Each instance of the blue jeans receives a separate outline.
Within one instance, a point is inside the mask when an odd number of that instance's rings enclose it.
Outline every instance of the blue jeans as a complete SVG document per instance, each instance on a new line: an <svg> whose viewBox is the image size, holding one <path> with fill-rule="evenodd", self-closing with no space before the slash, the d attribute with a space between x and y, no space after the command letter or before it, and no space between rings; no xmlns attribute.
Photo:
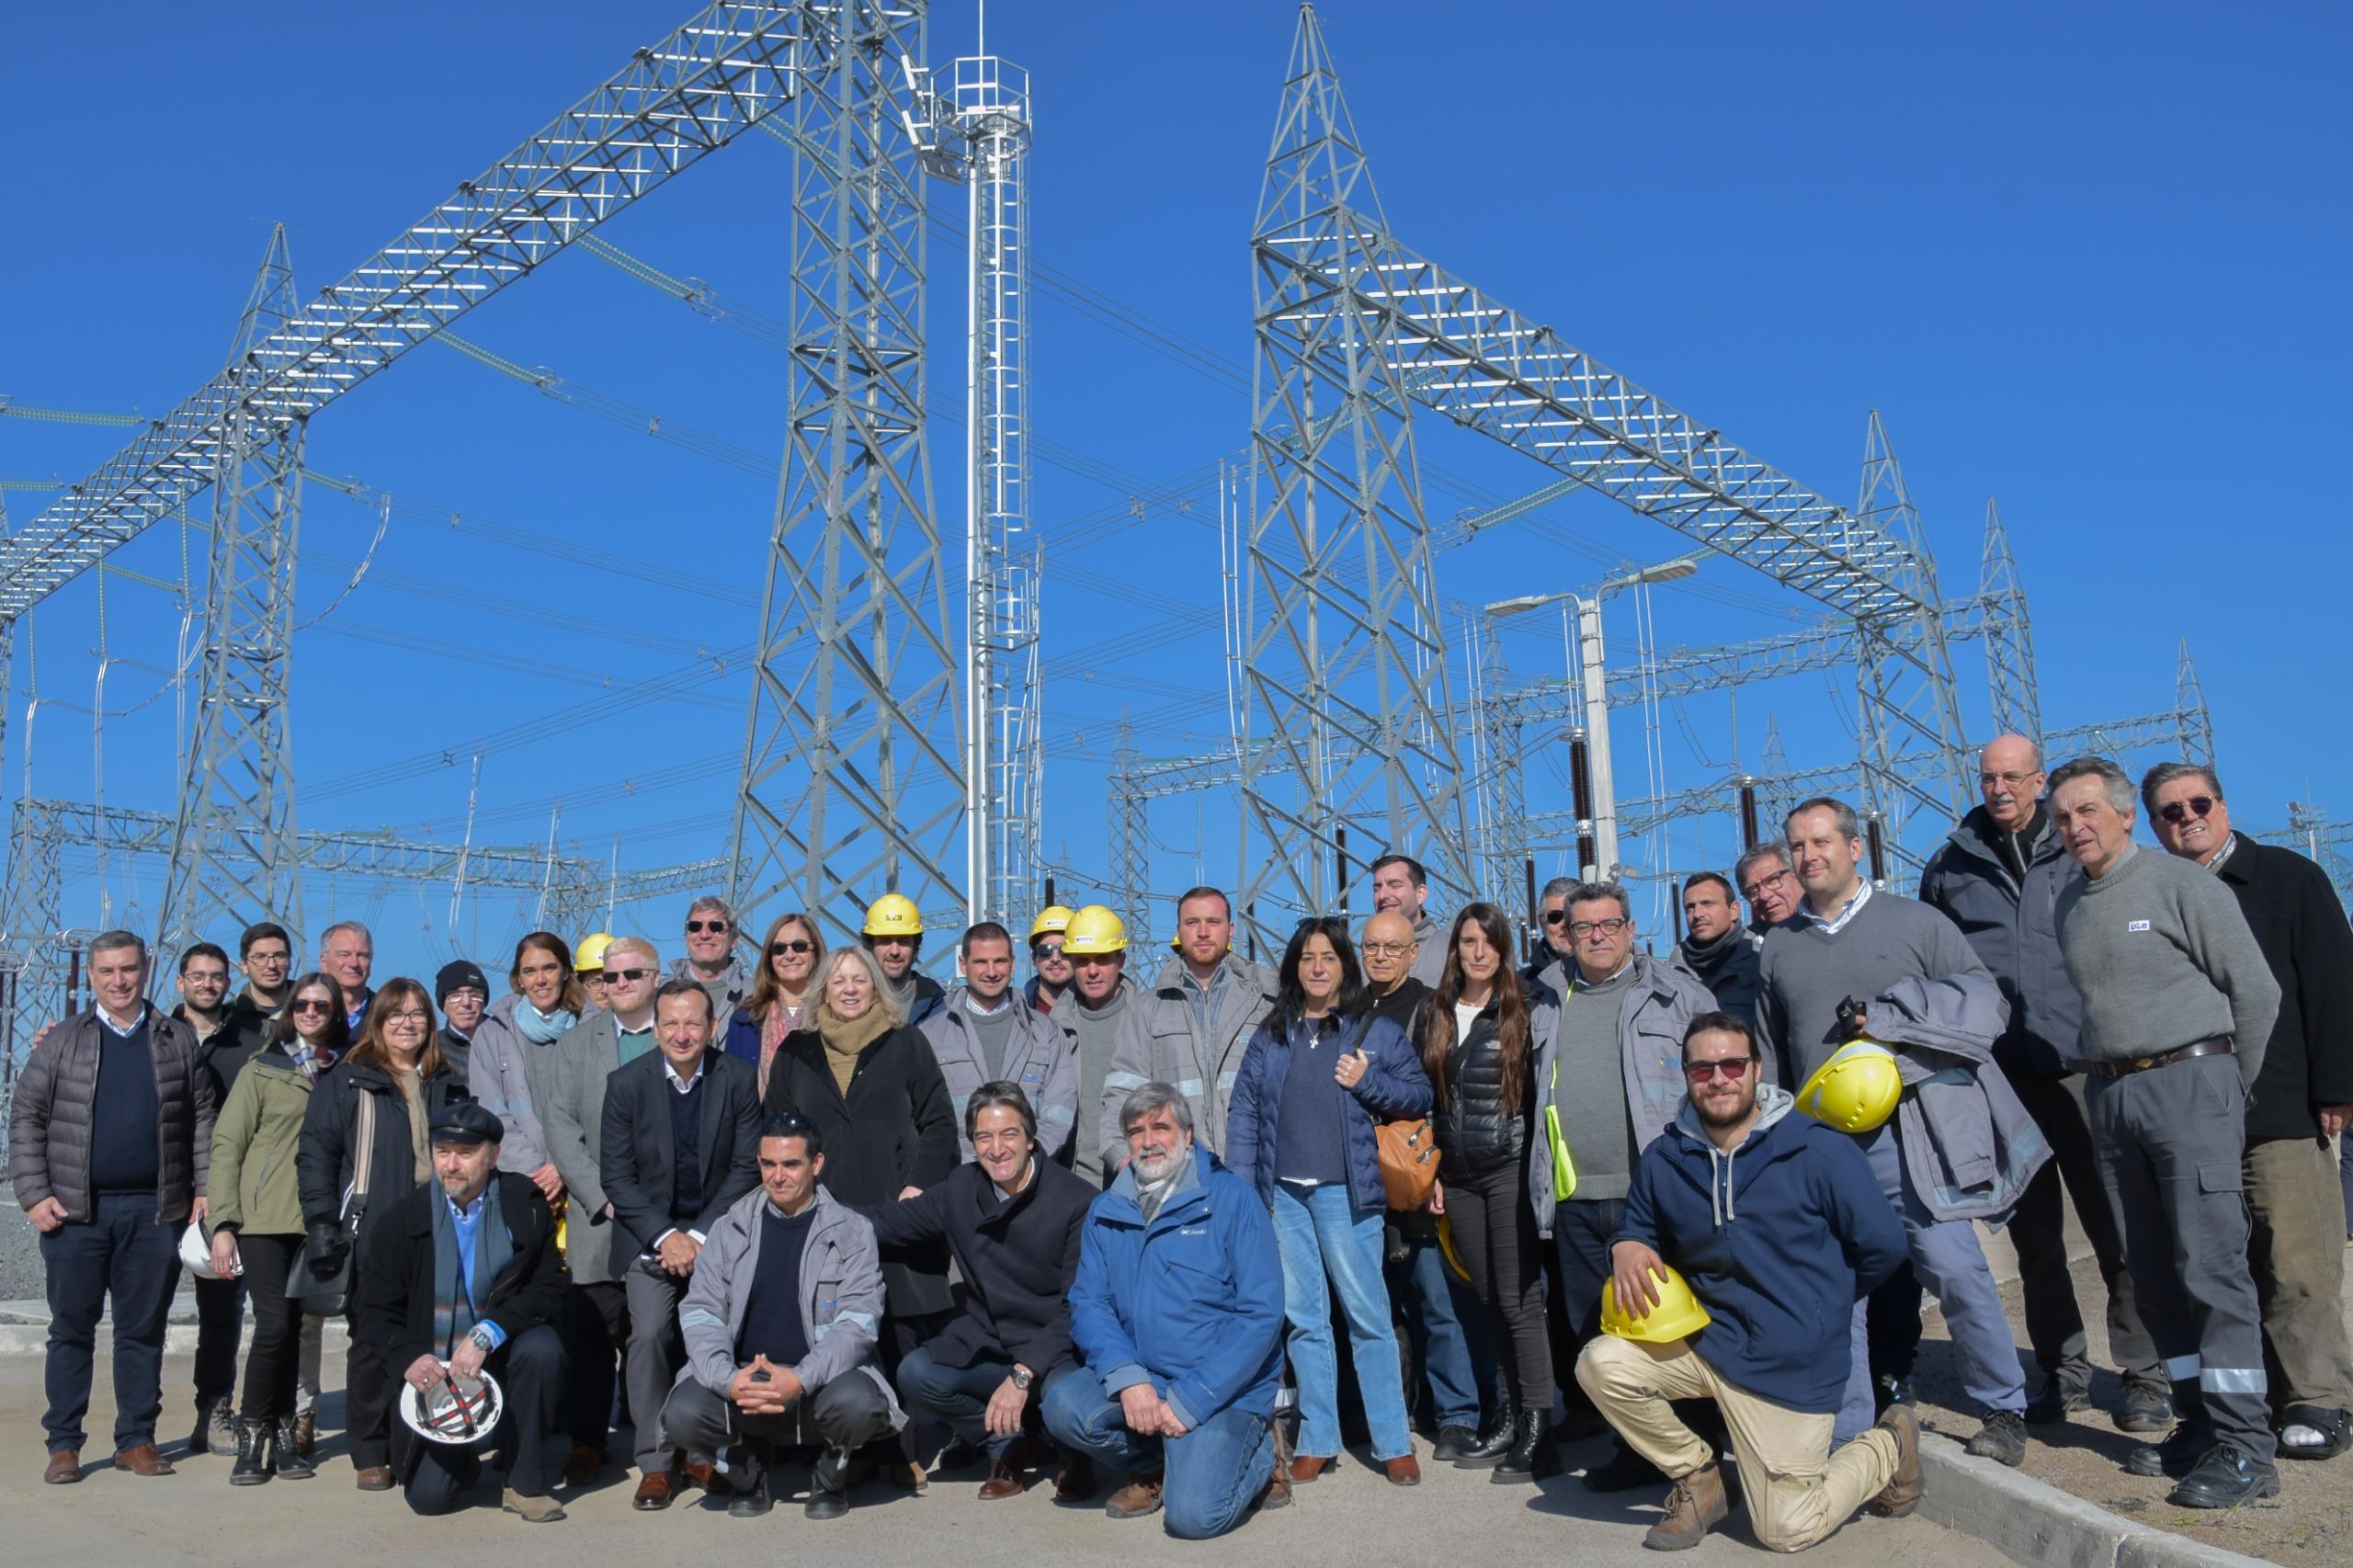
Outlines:
<svg viewBox="0 0 2353 1568"><path fill-rule="evenodd" d="M157 1220L157 1197L153 1191L140 1194L99 1194L87 1221L70 1221L39 1238L51 1317L47 1341L44 1426L49 1451L85 1447L83 1422L90 1403L97 1324L111 1297L115 1450L153 1443L161 1409L161 1370L169 1312L180 1267L176 1244L182 1225Z"/></svg>
<svg viewBox="0 0 2353 1568"><path fill-rule="evenodd" d="M1274 1444L1268 1418L1230 1406L1177 1438L1141 1436L1126 1426L1122 1406L1090 1369L1072 1365L1050 1381L1042 1404L1047 1430L1069 1451L1083 1453L1107 1468L1130 1474L1161 1472L1165 1530L1179 1539L1206 1540L1230 1531L1242 1520L1266 1486L1273 1471Z"/></svg>
<svg viewBox="0 0 2353 1568"><path fill-rule="evenodd" d="M1405 1236L1406 1260L1400 1281L1406 1331L1430 1391L1432 1420L1440 1427L1455 1426L1477 1428L1482 1419L1482 1390L1471 1334L1476 1330L1483 1339L1484 1313L1467 1284L1456 1278L1446 1265L1442 1248L1434 1236Z"/></svg>
<svg viewBox="0 0 2353 1568"><path fill-rule="evenodd" d="M1289 1359L1298 1389L1301 1424L1297 1452L1302 1457L1335 1458L1341 1449L1337 1398L1337 1371L1330 1310L1335 1289L1347 1324L1353 1362L1375 1460L1385 1460L1412 1453L1394 1327L1381 1270L1385 1211L1354 1210L1345 1182L1309 1187L1278 1181L1272 1211L1283 1272Z"/></svg>
<svg viewBox="0 0 2353 1568"><path fill-rule="evenodd" d="M993 1460L1003 1459L1017 1439L1017 1435L995 1436L986 1430L985 1413L990 1400L1012 1371L1012 1362L1000 1357L981 1354L969 1368L949 1367L938 1360L927 1345L917 1346L901 1360L896 1379L901 1397L910 1414L922 1413L937 1415L959 1439L983 1448ZM1039 1387L1051 1379L1041 1378Z"/></svg>

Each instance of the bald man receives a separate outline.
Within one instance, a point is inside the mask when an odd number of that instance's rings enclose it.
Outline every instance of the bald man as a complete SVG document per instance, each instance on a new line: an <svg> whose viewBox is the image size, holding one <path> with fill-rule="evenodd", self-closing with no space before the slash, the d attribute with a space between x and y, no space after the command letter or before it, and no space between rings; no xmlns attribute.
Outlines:
<svg viewBox="0 0 2353 1568"><path fill-rule="evenodd" d="M1982 804L1970 812L1923 869L1919 898L1949 916L1998 982L2011 1009L2007 1031L1994 1044L1995 1058L2056 1155L2033 1177L2016 1210L2009 1230L2018 1252L2029 1337L2045 1381L2025 1414L2031 1423L2055 1423L2089 1405L2090 1364L2084 1324L2073 1288L2063 1231L2065 1201L2072 1197L2108 1289L2109 1345L2123 1371L2127 1398L2116 1424L2128 1432L2165 1431L2171 1423L2171 1395L2153 1344L2134 1308L2120 1231L2099 1176L2080 1075L2068 1073L2063 1063L2077 1058L2082 1002L2063 966L2053 913L2059 894L2083 876L2053 832L2041 798L2045 778L2039 748L2026 736L2005 733L1983 748L1979 770Z"/></svg>

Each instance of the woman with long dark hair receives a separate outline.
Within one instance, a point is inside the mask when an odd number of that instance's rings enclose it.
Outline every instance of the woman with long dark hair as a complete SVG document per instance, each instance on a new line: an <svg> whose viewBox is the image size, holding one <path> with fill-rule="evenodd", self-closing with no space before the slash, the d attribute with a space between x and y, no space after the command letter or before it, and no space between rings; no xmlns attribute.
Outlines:
<svg viewBox="0 0 2353 1568"><path fill-rule="evenodd" d="M1337 1373L1329 1301L1336 1286L1375 1459L1396 1485L1415 1484L1420 1477L1404 1398L1394 1326L1382 1272L1386 1203L1375 1131L1378 1122L1426 1113L1431 1103L1430 1083L1401 1027L1370 1010L1345 921L1328 915L1302 920L1280 961L1277 1004L1247 1045L1230 1101L1224 1161L1271 1206L1283 1270L1289 1355L1299 1393L1301 1427L1290 1481L1312 1482L1333 1463L1340 1449Z"/></svg>
<svg viewBox="0 0 2353 1568"><path fill-rule="evenodd" d="M1432 1199L1433 1210L1450 1217L1453 1240L1489 1316L1492 1340L1501 1363L1500 1397L1493 1418L1457 1468L1493 1468L1496 1481L1524 1481L1559 1469L1550 1430L1552 1381L1538 1240L1526 1176L1534 1126L1534 1040L1530 1006L1510 959L1510 929L1505 914L1494 904L1474 902L1459 912L1450 931L1443 973L1421 1022L1421 1061L1435 1092L1441 1179Z"/></svg>
<svg viewBox="0 0 2353 1568"><path fill-rule="evenodd" d="M306 1111L298 1156L303 1217L312 1241L312 1260L332 1267L344 1251L343 1200L364 1161L369 1173L369 1192L348 1250L364 1255L368 1237L405 1195L432 1177L427 1129L448 1104L471 1098L446 1063L436 1041L430 997L419 982L400 976L375 992L358 1038L342 1064L315 1085ZM354 1323L347 1363L346 1415L348 1449L361 1491L391 1490L390 1426L399 1377L384 1361L383 1347L358 1333ZM373 1100L373 1130L369 1147L361 1148L356 1136L362 1096ZM358 1298L356 1260L347 1291L349 1301Z"/></svg>
<svg viewBox="0 0 2353 1568"><path fill-rule="evenodd" d="M779 915L771 924L760 949L761 960L751 994L723 1025L723 1049L756 1067L758 1093L765 1096L776 1052L789 1034L813 1025L812 1000L817 975L826 957L826 946L813 918L796 911Z"/></svg>
<svg viewBox="0 0 2353 1568"><path fill-rule="evenodd" d="M587 1001L568 945L554 933L535 930L518 940L509 972L510 993L491 1005L474 1032L468 1074L469 1093L501 1119L506 1131L498 1157L499 1168L530 1177L552 1205L563 1187L538 1110L557 1041L586 1014Z"/></svg>

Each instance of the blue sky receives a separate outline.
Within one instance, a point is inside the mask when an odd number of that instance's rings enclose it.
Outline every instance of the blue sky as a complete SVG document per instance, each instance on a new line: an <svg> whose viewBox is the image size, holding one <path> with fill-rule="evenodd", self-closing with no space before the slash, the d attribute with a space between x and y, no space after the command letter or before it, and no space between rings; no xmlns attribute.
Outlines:
<svg viewBox="0 0 2353 1568"><path fill-rule="evenodd" d="M2313 698L2349 649L2337 602L2347 555L2328 493L2282 466L2341 446L2348 340L2342 65L2353 29L2338 6L1409 6L1336 0L1321 10L1391 223L1407 240L1834 498L1852 497L1869 410L1883 412L1952 594L1973 585L1985 499L1998 496L2031 598L2047 724L2170 707L2176 639L2192 639L2241 824L2277 826L2292 797L2353 812L2346 737ZM556 800L569 852L648 868L723 850L747 692L738 649L752 639L774 481L598 420L430 345L318 419L309 465L402 497L365 582L336 602L377 527L373 510L314 486L303 524L294 730L301 822L460 838L473 752L483 752L475 843L543 844ZM128 6L106 40L56 8L16 7L0 26L0 88L25 136L7 171L0 267L0 392L35 407L160 413L219 367L272 221L286 222L303 292L330 281L692 11L690 3L421 4L399 16L319 6ZM1211 487L1133 517L1129 498L1247 445L1248 397L1228 373L1156 354L1047 298L1035 315L1036 427L1092 473L1039 464L1037 512L1047 540L1048 856L1077 869L1102 864L1102 777L1123 706L1150 755L1202 751L1226 737ZM1000 4L988 40L1035 78L1033 254L1247 373L1249 225L1295 16L1290 4ZM575 250L460 326L483 347L776 460L784 407L783 358ZM106 723L91 722L101 637L97 585L86 576L39 611L33 790L168 812L174 794L173 599L126 577L105 584ZM614 244L777 316L786 310L787 155L756 135L699 166L609 226ZM1613 565L1679 554L1679 539L1594 497L1444 556L1439 588L1461 602L1590 584ZM502 959L519 913L493 899L449 922L449 894L313 886L307 908L371 917L389 973L467 949ZM1748 638L1807 619L1803 603L1722 561L1652 597L1662 645ZM1754 767L1768 712L1799 766L1850 755L1851 687L1814 674L1742 693L1738 759ZM1422 420L1429 513L1438 520L1537 488L1550 476L1507 451ZM103 461L120 432L0 417L0 480L74 480ZM1232 801L1156 808L1156 885L1232 868ZM1733 760L1733 710L1719 698L1663 717L1663 783L1699 784ZM153 912L161 868L79 862L67 918ZM959 381L961 257L934 246L935 380ZM1720 818L1643 850L1677 869L1727 858L1733 829ZM1505 643L1516 674L1557 673L1560 628L1527 616ZM608 688L699 663L706 673L663 704L597 710ZM31 676L20 631L4 788L23 791ZM934 483L951 535L961 515L961 433L934 430ZM182 540L158 529L119 558L143 576L178 582ZM936 13L934 60L972 51L971 6ZM1646 789L1639 725L1620 716L1620 791ZM1972 648L1961 673L1979 726L1984 683ZM20 526L48 494L1 492ZM678 911L624 914L674 938ZM1632 656L1631 615L1611 623L1613 656ZM1189 608L1210 623L1141 635ZM1540 769L1530 803L1562 803Z"/></svg>

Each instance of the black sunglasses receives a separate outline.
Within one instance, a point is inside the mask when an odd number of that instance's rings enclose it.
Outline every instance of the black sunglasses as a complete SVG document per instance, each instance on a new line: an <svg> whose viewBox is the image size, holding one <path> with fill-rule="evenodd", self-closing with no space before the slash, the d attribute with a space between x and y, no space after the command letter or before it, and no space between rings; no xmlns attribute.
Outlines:
<svg viewBox="0 0 2353 1568"><path fill-rule="evenodd" d="M604 980L608 984L616 983L631 983L645 978L654 971L646 969L617 970L608 969L604 973Z"/></svg>
<svg viewBox="0 0 2353 1568"><path fill-rule="evenodd" d="M1743 1057L1721 1061L1685 1062L1684 1069L1687 1078L1693 1084L1704 1083L1720 1073L1728 1081L1737 1082L1745 1078L1754 1057Z"/></svg>
<svg viewBox="0 0 2353 1568"><path fill-rule="evenodd" d="M730 930L730 923L724 920L702 921L688 919L685 927L688 932L694 934L719 933L722 934Z"/></svg>
<svg viewBox="0 0 2353 1568"><path fill-rule="evenodd" d="M813 950L813 944L806 938L773 941L767 949L771 957L790 954L805 954Z"/></svg>
<svg viewBox="0 0 2353 1568"><path fill-rule="evenodd" d="M2208 817L2216 802L2213 797L2204 795L2191 796L2185 801L2172 801L2161 808L2158 814L2166 823L2177 825L2187 821L2192 812L2200 819Z"/></svg>

